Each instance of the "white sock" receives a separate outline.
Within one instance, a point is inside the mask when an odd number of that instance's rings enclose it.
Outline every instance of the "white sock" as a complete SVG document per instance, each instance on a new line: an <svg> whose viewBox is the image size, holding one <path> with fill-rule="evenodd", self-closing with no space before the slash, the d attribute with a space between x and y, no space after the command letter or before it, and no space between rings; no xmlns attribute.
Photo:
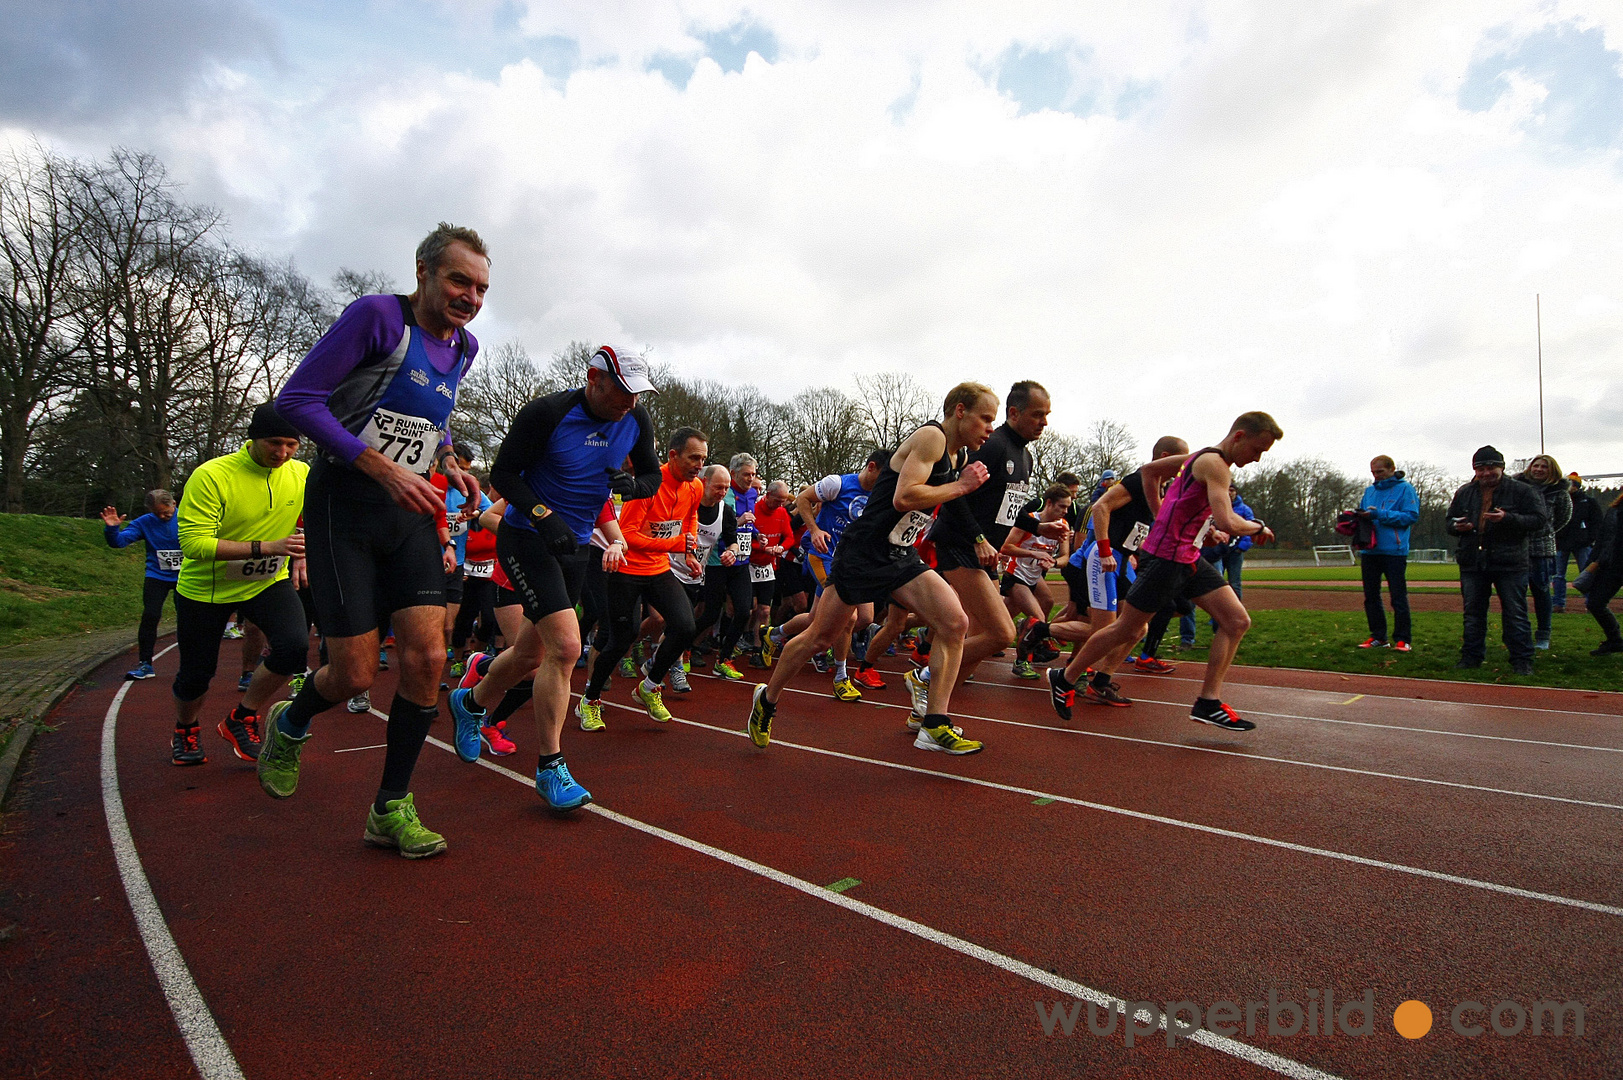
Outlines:
<svg viewBox="0 0 1623 1080"><path fill-rule="evenodd" d="M846 680L847 676L847 661L836 661L834 671L834 676L836 681Z"/></svg>
<svg viewBox="0 0 1623 1080"><path fill-rule="evenodd" d="M644 693L652 693L660 689L660 684L652 682L646 675L641 684Z"/></svg>

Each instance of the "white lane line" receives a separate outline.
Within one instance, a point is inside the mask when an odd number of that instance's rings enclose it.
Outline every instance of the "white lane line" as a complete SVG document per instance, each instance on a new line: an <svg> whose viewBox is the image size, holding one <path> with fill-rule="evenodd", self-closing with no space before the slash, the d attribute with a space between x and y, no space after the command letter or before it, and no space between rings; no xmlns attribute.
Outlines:
<svg viewBox="0 0 1623 1080"><path fill-rule="evenodd" d="M386 748L387 744L377 744L365 746L346 748L334 750L333 753L337 754L362 751L381 748ZM386 714L381 714L386 718Z"/></svg>
<svg viewBox="0 0 1623 1080"><path fill-rule="evenodd" d="M1237 757L1247 760L1281 764L1488 793L1614 810L1623 810L1623 805L1429 778L1398 774L1208 747L1079 729L1067 728L955 712L954 717L1007 725L1029 729ZM865 700L868 705L910 711L909 707L891 703ZM785 686L785 691L817 697L826 695Z"/></svg>
<svg viewBox="0 0 1623 1080"><path fill-rule="evenodd" d="M107 712L102 733L101 758L102 794L114 855L132 911L155 974L200 1076L207 1080L243 1080L241 1069L201 994L167 926L145 874L131 834L119 790L116 757L116 728L119 711L132 682L126 682L117 692ZM175 648L173 644L156 655L155 660Z"/></svg>
<svg viewBox="0 0 1623 1080"><path fill-rule="evenodd" d="M1623 720L1623 716L1615 713L1487 703L1462 702L1441 698L1365 693L1366 699L1448 705L1469 709L1496 709L1512 711ZM1266 691L1331 695L1345 692L1306 687L1287 687L1264 683L1251 683L1230 679L1228 685ZM1355 674L1348 679L1401 679L1422 683L1434 681L1447 686L1490 687L1494 684L1465 683L1446 680L1428 680L1411 677ZM1153 681L1184 682L1199 685L1202 680L1172 675L1157 675L1131 671L1124 666L1115 673ZM979 684L1041 691L1041 687L1033 687L1027 684L976 678ZM1309 669L1279 668L1274 670L1316 675L1340 673ZM1583 693L1569 688L1525 686L1520 689L1551 690L1561 693ZM879 669L885 673L899 674L906 669ZM1616 692L1596 691L1610 694Z"/></svg>
<svg viewBox="0 0 1623 1080"><path fill-rule="evenodd" d="M1623 747L1609 747L1475 733L1294 714L1271 712L1247 708L1245 714L1250 715L1405 732L1589 751L1623 753ZM969 685L991 686L1049 694L1046 688L1022 684L978 681ZM1181 708L1186 708L1188 703L1136 697L1133 701ZM1530 710L1536 711L1559 712L1563 715L1593 715L1608 716L1612 714L1576 714L1555 710ZM1480 706L1449 702L1464 708L1476 708ZM1400 701L1417 700L1393 698ZM702 675L707 678L717 678L710 675ZM1514 708L1507 706L1491 706L1505 708Z"/></svg>
<svg viewBox="0 0 1623 1080"><path fill-rule="evenodd" d="M958 775L801 744L782 741L774 738L772 744L826 756L1038 798L1202 833L1424 878L1512 896L1581 909L1623 918L1623 907L1551 894L1297 843L1109 805L1035 789ZM673 722L739 737L748 737L746 732L673 716ZM644 715L641 709L605 700L605 705Z"/></svg>
<svg viewBox="0 0 1623 1080"><path fill-rule="evenodd" d="M1075 1000L1085 1001L1125 1014L1132 1006L1129 1001L1056 975L993 950L738 855L590 803L583 809L616 823L762 877L789 888L1036 983ZM1190 1041L1296 1080L1339 1080L1335 1075L1227 1037L1201 1030L1186 1036ZM481 757L477 764L533 789L534 780ZM426 741L454 754L453 746L431 736ZM1157 1012L1155 1030L1165 1030L1166 1016ZM1133 1015L1143 1018L1146 1010L1140 1009Z"/></svg>

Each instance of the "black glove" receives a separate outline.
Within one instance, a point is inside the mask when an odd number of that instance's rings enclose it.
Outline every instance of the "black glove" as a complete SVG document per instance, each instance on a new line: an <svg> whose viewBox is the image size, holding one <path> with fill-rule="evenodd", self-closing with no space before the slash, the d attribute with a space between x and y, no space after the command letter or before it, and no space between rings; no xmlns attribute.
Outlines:
<svg viewBox="0 0 1623 1080"><path fill-rule="evenodd" d="M620 495L624 499L634 494L636 490L636 477L631 473L624 470L610 470L609 486L611 493Z"/></svg>
<svg viewBox="0 0 1623 1080"><path fill-rule="evenodd" d="M558 513L552 512L535 523L536 529L541 540L551 554L557 557L566 557L575 554L578 546L574 534Z"/></svg>

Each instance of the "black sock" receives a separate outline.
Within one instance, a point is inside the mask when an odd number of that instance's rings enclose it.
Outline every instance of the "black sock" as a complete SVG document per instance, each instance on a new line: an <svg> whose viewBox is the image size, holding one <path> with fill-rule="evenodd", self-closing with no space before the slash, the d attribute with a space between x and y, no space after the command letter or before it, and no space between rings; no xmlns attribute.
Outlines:
<svg viewBox="0 0 1623 1080"><path fill-rule="evenodd" d="M387 802L403 799L409 792L402 790L396 791L379 788L374 805L375 812L380 815L387 813Z"/></svg>
<svg viewBox="0 0 1623 1080"><path fill-rule="evenodd" d="M1221 704L1220 699L1212 698L1197 697L1194 707L1198 709L1204 706L1210 708L1216 707Z"/></svg>
<svg viewBox="0 0 1623 1080"><path fill-rule="evenodd" d="M255 714L240 703L233 709L232 718L238 722L244 722Z"/></svg>
<svg viewBox="0 0 1623 1080"><path fill-rule="evenodd" d="M939 727L943 725L950 725L950 717L945 714L927 714L921 721L922 726L927 729Z"/></svg>
<svg viewBox="0 0 1623 1080"><path fill-rule="evenodd" d="M560 752L549 754L541 754L538 759L538 770L542 770L550 767L562 760L562 754Z"/></svg>
<svg viewBox="0 0 1623 1080"><path fill-rule="evenodd" d="M476 664L476 669L478 674L482 678L488 674L489 668L495 657L488 654Z"/></svg>
<svg viewBox="0 0 1623 1080"><path fill-rule="evenodd" d="M397 693L391 704L386 731L386 754L380 790L403 792L409 790L411 777L422 746L437 714L437 705L423 706L409 701Z"/></svg>
<svg viewBox="0 0 1623 1080"><path fill-rule="evenodd" d="M873 665L869 661L863 660L858 662L858 672L865 672L871 669Z"/></svg>
<svg viewBox="0 0 1623 1080"><path fill-rule="evenodd" d="M1075 685L1067 679L1064 673L1064 669L1059 667L1052 667L1048 669L1051 674L1050 676L1062 690L1067 690L1073 689Z"/></svg>
<svg viewBox="0 0 1623 1080"><path fill-rule="evenodd" d="M338 702L326 700L316 689L316 680L313 676L306 679L305 684L281 716L279 725L284 732L294 737L301 737L306 734L314 717L335 706Z"/></svg>
<svg viewBox="0 0 1623 1080"><path fill-rule="evenodd" d="M1103 691L1109 687L1111 680L1111 675L1109 671L1099 670L1094 673L1091 682L1092 687L1098 691Z"/></svg>
<svg viewBox="0 0 1623 1080"><path fill-rule="evenodd" d="M533 698L533 680L527 679L508 690L487 721L488 726L497 726Z"/></svg>

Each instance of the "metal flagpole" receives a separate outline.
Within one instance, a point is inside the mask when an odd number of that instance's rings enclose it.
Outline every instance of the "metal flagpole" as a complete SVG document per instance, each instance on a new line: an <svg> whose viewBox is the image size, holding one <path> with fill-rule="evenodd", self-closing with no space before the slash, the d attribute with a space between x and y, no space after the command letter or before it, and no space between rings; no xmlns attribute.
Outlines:
<svg viewBox="0 0 1623 1080"><path fill-rule="evenodd" d="M1545 453L1545 432L1542 378L1542 345L1541 322L1541 304L1539 294L1535 294L1536 331L1537 337L1539 414L1540 432L1540 450L1541 454Z"/></svg>

